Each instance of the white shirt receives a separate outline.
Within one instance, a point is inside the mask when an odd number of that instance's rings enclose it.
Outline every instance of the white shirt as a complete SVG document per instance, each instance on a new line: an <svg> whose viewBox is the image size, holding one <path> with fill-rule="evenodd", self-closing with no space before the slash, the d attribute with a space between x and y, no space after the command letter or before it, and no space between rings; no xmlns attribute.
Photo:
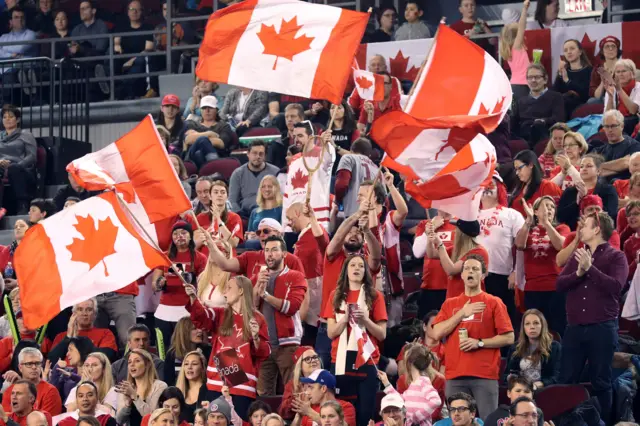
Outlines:
<svg viewBox="0 0 640 426"><path fill-rule="evenodd" d="M241 122L243 118L245 106L247 100L251 93L247 94L246 94L242 91L240 91L240 95L238 99L238 107L236 115L234 117L237 122Z"/></svg>
<svg viewBox="0 0 640 426"><path fill-rule="evenodd" d="M635 86L632 90L629 96L633 103L640 107L640 82L636 82ZM609 96L610 96L608 92L605 92L604 103L605 106L604 110L606 113L606 105L608 104ZM617 109L617 104L618 98L616 90L616 96L614 99L613 108Z"/></svg>
<svg viewBox="0 0 640 426"><path fill-rule="evenodd" d="M524 224L524 219L520 213L513 209L504 207L496 207L490 209L480 210L478 217L481 228L480 234L477 238L478 243L486 249L489 255L489 265L488 272L501 275L509 275L513 270L513 262L512 249L516 235Z"/></svg>

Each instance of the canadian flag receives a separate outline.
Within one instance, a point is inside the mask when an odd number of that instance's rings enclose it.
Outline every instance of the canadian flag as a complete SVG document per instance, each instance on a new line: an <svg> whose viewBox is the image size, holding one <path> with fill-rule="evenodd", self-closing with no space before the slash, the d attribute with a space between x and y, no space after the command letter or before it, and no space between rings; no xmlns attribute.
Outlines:
<svg viewBox="0 0 640 426"><path fill-rule="evenodd" d="M479 133L474 122L469 117L469 123L458 122L464 127L449 128L450 122L446 119L440 120L420 120L400 111L392 111L374 121L371 131L371 136L386 153L382 164L406 176L405 189L412 196L425 208L436 208L447 212L463 220L476 220L483 188L490 183L496 164L495 148L485 136Z"/></svg>
<svg viewBox="0 0 640 426"><path fill-rule="evenodd" d="M465 37L444 25L440 25L424 68L416 82L413 95L409 97L404 111L413 117L427 119L439 117L449 122L449 127L457 126L460 120L468 121L468 116L480 116L476 120L486 132L490 132L496 128L510 107L512 100L512 92L509 80L500 65L488 53Z"/></svg>
<svg viewBox="0 0 640 426"><path fill-rule="evenodd" d="M360 326L356 324L351 325L353 328L355 337L357 341L358 350L355 362L355 368L356 370L367 363L368 360L372 358L377 349L376 347L370 339L368 335Z"/></svg>
<svg viewBox="0 0 640 426"><path fill-rule="evenodd" d="M170 265L169 260L141 236L140 230L132 221L115 192L110 191L83 201L44 220L30 228L14 254L14 263L21 290L20 299L26 328L34 329L46 323L65 308L103 293L119 290L155 268Z"/></svg>
<svg viewBox="0 0 640 426"><path fill-rule="evenodd" d="M356 88L361 99L372 101L382 101L384 98L384 76L363 70L354 70L353 75Z"/></svg>
<svg viewBox="0 0 640 426"><path fill-rule="evenodd" d="M387 69L392 76L404 81L415 81L422 63L426 59L427 55L430 50L433 43L433 39L419 39L415 40L411 40L376 43L361 44L356 54L356 60L360 69L367 69L370 60L375 56L380 56L385 59Z"/></svg>
<svg viewBox="0 0 640 426"><path fill-rule="evenodd" d="M293 0L247 0L217 11L210 17L200 49L196 75L204 80L227 83L233 85L315 99L325 99L335 103L340 103L350 75L352 62L370 15L341 8Z"/></svg>
<svg viewBox="0 0 640 426"><path fill-rule="evenodd" d="M167 152L154 124L152 117L149 115L128 133L115 142L96 152L88 154L72 162L67 166L67 170L82 187L91 190L105 190L115 188L123 197L128 207L151 236L156 239L156 228L152 224L159 226L172 226L171 222L175 216L190 209L191 204L169 159Z"/></svg>
<svg viewBox="0 0 640 426"><path fill-rule="evenodd" d="M309 201L318 222L328 230L330 210L330 191L331 173L336 156L335 149L332 144L326 144L323 155L321 146L314 146L303 158L301 153L294 156L289 166L283 199L282 224L288 223L286 214L289 207L295 203L305 203L309 186L309 173L307 166L312 169L318 169L313 173L311 185L311 195ZM287 224L286 228L287 232L292 231ZM318 168L318 161L323 162Z"/></svg>

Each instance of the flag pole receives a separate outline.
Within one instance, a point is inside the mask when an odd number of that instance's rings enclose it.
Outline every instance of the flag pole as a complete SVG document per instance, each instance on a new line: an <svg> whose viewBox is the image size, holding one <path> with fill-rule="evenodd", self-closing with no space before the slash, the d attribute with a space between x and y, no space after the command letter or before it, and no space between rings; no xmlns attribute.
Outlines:
<svg viewBox="0 0 640 426"><path fill-rule="evenodd" d="M142 231L146 237L148 241L154 248L157 251L167 260L171 263L171 268L174 272L180 279L184 285L191 284L186 282L186 281L175 264L166 255L151 236L135 215L129 208L124 200L120 194L114 188L113 190L117 198L121 205L128 213L133 219Z"/></svg>
<svg viewBox="0 0 640 426"><path fill-rule="evenodd" d="M433 41L427 53L426 57L423 61L419 70L415 78L407 98L407 101L405 105L408 105L415 90L417 84L423 72L432 50L434 45L436 44L437 38L439 31L439 26L434 36ZM443 16L441 19L440 24L445 24L447 18Z"/></svg>

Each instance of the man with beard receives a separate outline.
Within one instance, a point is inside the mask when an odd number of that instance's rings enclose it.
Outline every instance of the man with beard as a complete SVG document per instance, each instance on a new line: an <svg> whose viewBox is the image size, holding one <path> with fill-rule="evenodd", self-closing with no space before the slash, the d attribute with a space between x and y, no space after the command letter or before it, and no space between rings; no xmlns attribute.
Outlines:
<svg viewBox="0 0 640 426"><path fill-rule="evenodd" d="M435 339L439 341L446 337L445 348L445 355L447 366L445 374L446 382L445 394L449 397L460 392L470 393L476 399L480 417L486 417L498 407L498 383L500 371L500 348L513 344L514 340L513 328L504 303L498 298L482 291L481 283L488 271L483 257L471 253L463 263L462 277L464 284L464 294L447 299L433 322L433 329L426 331Z"/></svg>
<svg viewBox="0 0 640 426"><path fill-rule="evenodd" d="M117 426L115 419L107 412L97 407L99 402L98 397L98 390L95 384L90 381L83 381L76 387L76 399L78 408L74 411L61 414L54 419L54 424L61 426L74 426L78 423L78 418L84 416L96 417L101 426Z"/></svg>
<svg viewBox="0 0 640 426"><path fill-rule="evenodd" d="M359 211L347 218L336 231L326 250L323 267L324 273L322 287L321 313L327 303L332 303L329 299L330 295L335 289L343 264L349 255L356 254L364 252L372 275L376 274L380 271L381 259L381 247L380 243L368 225L370 214L375 214L375 203L366 199L360 205ZM316 340L316 351L323 361L323 365L330 365L330 354L332 341L327 334L327 323L321 319Z"/></svg>
<svg viewBox="0 0 640 426"><path fill-rule="evenodd" d="M302 272L291 270L285 266L284 260L286 251L286 245L283 239L277 236L271 236L265 240L264 251L266 267L262 267L259 273L251 278L254 285L254 300L264 316L268 329L271 353L261 364L258 383L258 393L262 396L276 395L276 387L279 373L281 377L282 383L287 383L293 376L294 361L293 356L300 344L302 336L302 327L299 310L304 300L307 289L307 284Z"/></svg>
<svg viewBox="0 0 640 426"><path fill-rule="evenodd" d="M261 266L265 266L265 254L264 250L256 251L246 251L234 258L227 258L214 243L210 249L209 259L220 268L224 271L246 276L251 277L259 273ZM279 222L271 218L266 218L261 220L256 233L263 249L268 238L272 236L282 237L282 227ZM287 268L304 273L304 268L299 258L293 254L285 253L284 259L284 263Z"/></svg>

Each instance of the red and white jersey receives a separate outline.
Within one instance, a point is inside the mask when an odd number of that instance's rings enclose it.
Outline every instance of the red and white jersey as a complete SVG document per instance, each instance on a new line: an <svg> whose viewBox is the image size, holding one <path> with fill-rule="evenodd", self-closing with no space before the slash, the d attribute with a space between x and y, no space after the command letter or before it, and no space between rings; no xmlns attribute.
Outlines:
<svg viewBox="0 0 640 426"><path fill-rule="evenodd" d="M190 313L194 325L211 333L212 349L207 369L207 386L209 390L220 392L225 383L219 373L214 360L217 355L226 350L234 348L236 352L240 369L246 374L248 381L240 385L230 386L230 394L235 395L246 396L253 399L257 396L256 389L260 364L271 354L267 325L262 314L254 310L253 317L259 324L259 345L257 349L250 338L247 342L243 336L243 314L233 314L233 330L229 336L223 336L219 332L225 316L226 308L211 308L205 309L197 299L193 304L187 305L187 309Z"/></svg>
<svg viewBox="0 0 640 426"><path fill-rule="evenodd" d="M303 274L298 271L292 270L285 266L276 278L272 296L282 300L282 305L280 311L275 310L274 315L274 319L277 332L278 346L285 346L294 344L299 345L301 341L303 330L300 318L299 311L306 294L307 288L307 283ZM256 274L251 279L254 286L257 284L258 275ZM267 302L260 300L260 309Z"/></svg>
<svg viewBox="0 0 640 426"><path fill-rule="evenodd" d="M393 210L388 213L384 222L379 227L377 236L383 247L383 253L386 263L387 274L390 280L389 287L393 296L400 295L403 291L403 275L400 254L400 231L401 227L396 226L392 218L397 211Z"/></svg>

